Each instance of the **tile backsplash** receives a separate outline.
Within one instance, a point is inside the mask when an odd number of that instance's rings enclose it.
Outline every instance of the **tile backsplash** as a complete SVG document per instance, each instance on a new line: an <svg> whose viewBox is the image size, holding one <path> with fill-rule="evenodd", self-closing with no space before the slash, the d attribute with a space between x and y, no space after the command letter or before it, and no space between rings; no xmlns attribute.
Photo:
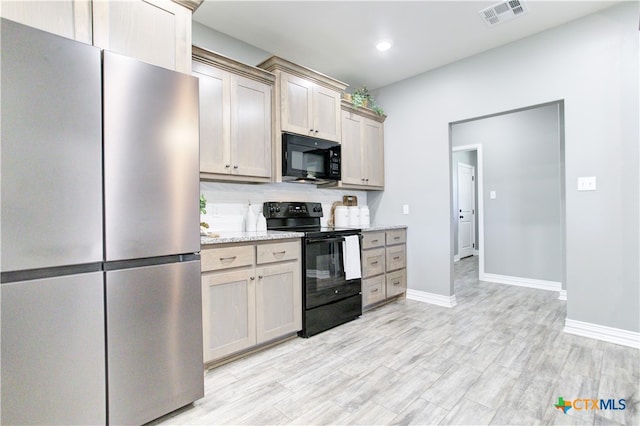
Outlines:
<svg viewBox="0 0 640 426"><path fill-rule="evenodd" d="M213 182L200 182L200 191L207 200L207 214L201 216L201 221L208 222L210 231L242 231L247 213L249 202L253 211L257 216L262 210L263 201L293 201L316 202L322 203L324 217L320 220L324 226L330 215L332 204L337 201L342 201L343 195L355 195L358 200L358 205L367 205L367 191L324 189L308 184L286 183L264 184L244 184Z"/></svg>

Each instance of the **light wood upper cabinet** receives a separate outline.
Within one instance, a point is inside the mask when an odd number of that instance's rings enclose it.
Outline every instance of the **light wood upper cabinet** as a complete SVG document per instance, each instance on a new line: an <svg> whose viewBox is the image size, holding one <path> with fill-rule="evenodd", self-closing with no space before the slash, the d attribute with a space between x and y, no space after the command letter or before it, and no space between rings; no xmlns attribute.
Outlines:
<svg viewBox="0 0 640 426"><path fill-rule="evenodd" d="M363 123L362 151L365 182L367 186L380 188L384 187L384 146L383 125L379 122L368 118L364 118Z"/></svg>
<svg viewBox="0 0 640 426"><path fill-rule="evenodd" d="M91 10L92 4L91 0L68 0L52 1L48 0L36 1L15 0L11 1L1 0L0 5L0 15L4 18L55 34L92 45L92 14Z"/></svg>
<svg viewBox="0 0 640 426"><path fill-rule="evenodd" d="M93 1L93 44L101 48L131 57L166 68L187 73L191 73L191 10L169 0L137 0L133 1Z"/></svg>
<svg viewBox="0 0 640 426"><path fill-rule="evenodd" d="M199 77L200 83L200 166L201 178L207 180L239 181L248 182L270 182L272 174L272 115L273 103L272 90L276 76L263 70L248 66L204 49L193 47L193 75Z"/></svg>
<svg viewBox="0 0 640 426"><path fill-rule="evenodd" d="M363 117L346 111L342 111L342 143L341 172L342 184L360 185L364 184L363 177L365 173L363 169L362 129L363 121Z"/></svg>
<svg viewBox="0 0 640 426"><path fill-rule="evenodd" d="M289 132L317 137L323 139L340 142L340 92L316 84L311 81L285 72L280 72L280 79L282 87L281 94L281 107L282 115L281 130Z"/></svg>
<svg viewBox="0 0 640 426"><path fill-rule="evenodd" d="M270 178L272 161L271 154L272 137L271 126L271 86L267 84L236 75L231 75L231 157L233 161L232 172L247 176Z"/></svg>
<svg viewBox="0 0 640 426"><path fill-rule="evenodd" d="M281 166L282 154L281 131L289 132L339 142L342 136L340 114L340 98L347 85L342 82L310 69L293 63L281 58L273 56L261 63L258 67L274 73L276 77L275 87L274 130L274 161L275 181L281 181Z"/></svg>
<svg viewBox="0 0 640 426"><path fill-rule="evenodd" d="M307 80L283 72L280 77L280 82L281 86L280 97L282 116L281 118L282 122L281 129L287 131L307 135L311 132L313 125L313 83Z"/></svg>
<svg viewBox="0 0 640 426"><path fill-rule="evenodd" d="M191 72L191 26L192 10L170 0L131 0L125 1L87 0L4 1L0 2L0 14L5 18L59 35L73 39L166 68L187 73Z"/></svg>
<svg viewBox="0 0 640 426"><path fill-rule="evenodd" d="M361 108L357 110L342 103L342 179L338 186L347 188L370 189L384 189L384 138L383 121L385 117L380 117L369 111Z"/></svg>

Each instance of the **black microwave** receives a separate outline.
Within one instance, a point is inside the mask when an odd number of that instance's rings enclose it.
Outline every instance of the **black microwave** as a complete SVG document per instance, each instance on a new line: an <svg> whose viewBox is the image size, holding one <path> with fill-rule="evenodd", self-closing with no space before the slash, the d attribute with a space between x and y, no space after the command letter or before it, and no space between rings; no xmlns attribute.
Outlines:
<svg viewBox="0 0 640 426"><path fill-rule="evenodd" d="M341 145L338 143L316 138L282 132L282 172L283 180L288 181L294 180L303 182L320 183L324 181L337 181L341 179Z"/></svg>

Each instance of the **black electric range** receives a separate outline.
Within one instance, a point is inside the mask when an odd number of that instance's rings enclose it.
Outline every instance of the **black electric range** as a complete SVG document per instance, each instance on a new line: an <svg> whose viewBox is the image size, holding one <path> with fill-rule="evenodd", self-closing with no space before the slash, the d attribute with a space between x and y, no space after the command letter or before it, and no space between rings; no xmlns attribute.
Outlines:
<svg viewBox="0 0 640 426"><path fill-rule="evenodd" d="M311 202L264 202L263 213L267 221L267 230L295 231L304 233L302 249L302 271L303 297L302 330L299 334L304 337L308 337L357 318L362 315L361 278L347 279L344 264L345 236L360 236L360 229L325 227L321 226L322 204Z"/></svg>

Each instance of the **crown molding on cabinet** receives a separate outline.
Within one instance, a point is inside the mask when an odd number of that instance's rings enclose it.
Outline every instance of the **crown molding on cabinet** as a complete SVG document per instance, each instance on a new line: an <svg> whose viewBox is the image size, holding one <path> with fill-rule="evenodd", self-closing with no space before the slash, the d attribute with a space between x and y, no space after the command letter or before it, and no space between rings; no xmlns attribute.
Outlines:
<svg viewBox="0 0 640 426"><path fill-rule="evenodd" d="M378 122L382 123L386 120L387 116L383 114L384 115L379 115L372 110L368 108L364 107L355 107L349 100L341 99L341 108L342 110L358 114L358 115L363 116Z"/></svg>
<svg viewBox="0 0 640 426"><path fill-rule="evenodd" d="M171 0L175 3L185 7L189 9L193 12L195 12L200 6L204 1L205 0Z"/></svg>
<svg viewBox="0 0 640 426"><path fill-rule="evenodd" d="M248 78L265 82L269 84L274 84L276 78L274 74L263 69L251 66L235 60L223 55L197 46L192 46L192 54L193 60L219 68Z"/></svg>
<svg viewBox="0 0 640 426"><path fill-rule="evenodd" d="M317 84L333 90L344 91L348 86L348 84L306 67L294 63L282 58L276 56L272 56L256 66L271 72L279 70L313 82Z"/></svg>

